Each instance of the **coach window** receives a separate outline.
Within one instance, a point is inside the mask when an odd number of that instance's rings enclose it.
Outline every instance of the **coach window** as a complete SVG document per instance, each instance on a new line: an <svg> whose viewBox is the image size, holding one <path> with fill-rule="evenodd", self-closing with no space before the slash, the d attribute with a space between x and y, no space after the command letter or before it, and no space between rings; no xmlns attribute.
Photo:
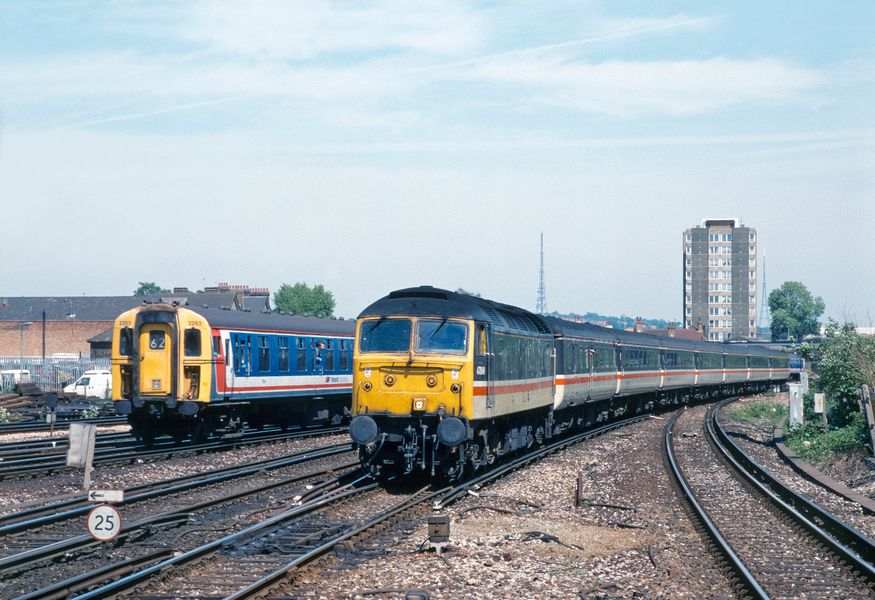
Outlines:
<svg viewBox="0 0 875 600"><path fill-rule="evenodd" d="M289 343L289 339L286 337L278 337L278 370L282 372L287 372L290 370L289 353L288 347Z"/></svg>
<svg viewBox="0 0 875 600"><path fill-rule="evenodd" d="M349 370L349 340L340 340L340 363L339 367L341 371L345 371Z"/></svg>
<svg viewBox="0 0 875 600"><path fill-rule="evenodd" d="M270 370L270 355L269 338L266 336L259 336L258 345L259 345L258 352L258 361L259 371L265 372Z"/></svg>
<svg viewBox="0 0 875 600"><path fill-rule="evenodd" d="M335 353L334 340L326 340L326 346L324 350L323 350L325 370L328 371L334 371L335 367Z"/></svg>
<svg viewBox="0 0 875 600"><path fill-rule="evenodd" d="M298 372L305 372L307 369L306 342L305 338L297 338L296 353L296 368Z"/></svg>
<svg viewBox="0 0 875 600"><path fill-rule="evenodd" d="M184 352L185 356L192 357L201 356L201 331L195 328L190 328L185 330L184 339Z"/></svg>
<svg viewBox="0 0 875 600"><path fill-rule="evenodd" d="M128 327L120 329L119 348L119 354L122 356L132 356L133 338L132 329Z"/></svg>

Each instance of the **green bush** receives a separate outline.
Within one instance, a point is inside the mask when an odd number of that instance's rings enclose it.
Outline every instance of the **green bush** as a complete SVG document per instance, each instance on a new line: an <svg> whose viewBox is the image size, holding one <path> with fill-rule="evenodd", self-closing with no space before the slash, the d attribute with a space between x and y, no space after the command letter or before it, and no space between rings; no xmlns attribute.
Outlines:
<svg viewBox="0 0 875 600"><path fill-rule="evenodd" d="M80 416L84 419L93 419L99 417L100 413L100 406L96 404L90 404L86 409L82 410Z"/></svg>
<svg viewBox="0 0 875 600"><path fill-rule="evenodd" d="M785 408L779 404L768 402L756 402L735 410L730 413L731 418L736 421L745 421L754 423L759 426L773 427L785 416Z"/></svg>
<svg viewBox="0 0 875 600"><path fill-rule="evenodd" d="M787 445L801 456L806 461L813 464L821 463L828 460L837 454L866 446L868 436L863 415L858 412L851 415L847 425L837 428L831 429L817 421L812 421L786 434Z"/></svg>
<svg viewBox="0 0 875 600"><path fill-rule="evenodd" d="M9 413L7 409L3 407L0 407L0 424L5 424L9 423Z"/></svg>

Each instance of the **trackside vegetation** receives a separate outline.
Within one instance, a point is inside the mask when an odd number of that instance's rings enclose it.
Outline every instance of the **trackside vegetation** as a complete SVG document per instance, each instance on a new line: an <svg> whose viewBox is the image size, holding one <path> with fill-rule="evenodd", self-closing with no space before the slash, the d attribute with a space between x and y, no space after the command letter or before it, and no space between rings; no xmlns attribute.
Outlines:
<svg viewBox="0 0 875 600"><path fill-rule="evenodd" d="M802 344L798 352L810 360L815 377L814 381L816 390L825 394L828 425L824 423L821 417L813 412L813 393L806 394L803 403L805 424L786 434L786 443L807 461L813 463L820 463L828 461L838 454L866 448L868 437L864 418L859 409L858 399L861 386L866 383L872 388L875 378L875 338L858 334L853 324L830 321L826 328L824 339L819 345Z"/></svg>

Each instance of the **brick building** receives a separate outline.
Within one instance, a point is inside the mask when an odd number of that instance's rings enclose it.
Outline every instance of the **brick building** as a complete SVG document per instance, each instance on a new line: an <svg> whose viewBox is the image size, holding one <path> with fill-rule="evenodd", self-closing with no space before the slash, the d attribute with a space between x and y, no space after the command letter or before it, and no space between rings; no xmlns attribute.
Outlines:
<svg viewBox="0 0 875 600"><path fill-rule="evenodd" d="M131 296L90 297L86 296L58 297L12 297L0 299L0 356L41 356L43 351L43 335L45 336L45 354L70 353L87 356L91 354L90 339L104 340L118 315L147 301L154 303L162 302L209 308L244 309L245 296L240 290L223 292L195 293L183 288L175 288L172 293L150 295L145 297ZM251 310L262 311L268 306L266 298L259 295L250 300ZM45 333L43 334L43 311L45 311Z"/></svg>

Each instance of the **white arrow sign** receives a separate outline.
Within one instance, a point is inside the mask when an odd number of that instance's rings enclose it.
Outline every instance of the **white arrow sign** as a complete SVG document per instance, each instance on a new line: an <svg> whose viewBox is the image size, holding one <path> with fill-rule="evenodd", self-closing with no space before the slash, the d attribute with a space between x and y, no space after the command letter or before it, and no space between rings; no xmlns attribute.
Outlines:
<svg viewBox="0 0 875 600"><path fill-rule="evenodd" d="M124 490L89 490L88 495L88 501L105 503L109 502L114 503L120 503L124 501Z"/></svg>

